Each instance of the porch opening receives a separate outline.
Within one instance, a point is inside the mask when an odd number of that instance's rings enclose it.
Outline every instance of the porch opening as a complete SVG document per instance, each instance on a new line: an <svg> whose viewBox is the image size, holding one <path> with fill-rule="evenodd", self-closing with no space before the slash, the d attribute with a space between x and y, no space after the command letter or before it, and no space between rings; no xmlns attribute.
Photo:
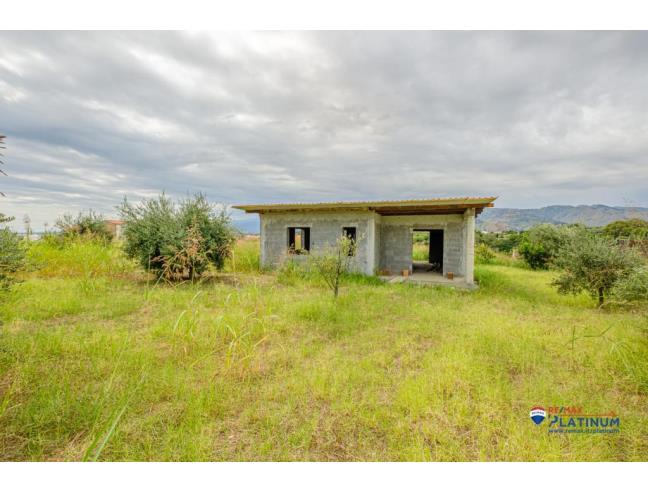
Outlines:
<svg viewBox="0 0 648 492"><path fill-rule="evenodd" d="M444 232L442 229L414 229L412 241L412 269L413 273L420 272L432 272L443 273L443 254Z"/></svg>

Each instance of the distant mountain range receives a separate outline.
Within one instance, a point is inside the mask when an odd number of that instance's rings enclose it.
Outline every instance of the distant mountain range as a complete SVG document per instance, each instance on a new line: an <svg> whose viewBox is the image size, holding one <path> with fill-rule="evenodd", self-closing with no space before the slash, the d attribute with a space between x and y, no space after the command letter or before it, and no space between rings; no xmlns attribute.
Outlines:
<svg viewBox="0 0 648 492"><path fill-rule="evenodd" d="M535 209L491 208L484 209L483 213L477 217L477 228L482 231L497 232L507 230L524 230L538 223L565 224L580 223L589 226L603 226L613 221L637 218L648 220L648 208L636 207L615 207L603 205L583 205L575 206L554 205Z"/></svg>

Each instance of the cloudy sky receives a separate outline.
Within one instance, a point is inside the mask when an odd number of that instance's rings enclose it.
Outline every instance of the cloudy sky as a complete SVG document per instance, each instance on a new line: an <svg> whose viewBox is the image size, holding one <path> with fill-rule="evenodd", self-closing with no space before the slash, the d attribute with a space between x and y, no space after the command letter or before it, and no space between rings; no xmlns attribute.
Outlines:
<svg viewBox="0 0 648 492"><path fill-rule="evenodd" d="M178 198L202 190L214 203L243 203L479 195L498 195L501 207L537 207L552 204L648 205L648 33L447 33L350 32L310 33L112 33L0 32L0 134L6 134L5 169L9 176L0 178L0 211L17 217L14 227L21 230L23 216L28 213L37 231L64 212L91 208L112 217L123 196L136 201L164 191ZM235 223L253 231L256 219L234 214Z"/></svg>

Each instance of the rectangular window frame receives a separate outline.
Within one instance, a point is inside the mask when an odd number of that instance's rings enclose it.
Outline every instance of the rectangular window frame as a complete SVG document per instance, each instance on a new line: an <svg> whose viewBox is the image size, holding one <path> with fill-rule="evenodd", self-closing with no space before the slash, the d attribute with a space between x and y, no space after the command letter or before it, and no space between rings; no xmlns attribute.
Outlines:
<svg viewBox="0 0 648 492"><path fill-rule="evenodd" d="M342 236L350 238L353 242L353 246L349 252L348 256L352 257L356 255L357 243L357 226L344 226L342 229Z"/></svg>
<svg viewBox="0 0 648 492"><path fill-rule="evenodd" d="M293 255L305 255L310 253L311 244L310 237L310 226L294 226L287 228L287 238L288 254ZM303 242L299 249L295 249L296 240L298 231L300 231L300 242Z"/></svg>

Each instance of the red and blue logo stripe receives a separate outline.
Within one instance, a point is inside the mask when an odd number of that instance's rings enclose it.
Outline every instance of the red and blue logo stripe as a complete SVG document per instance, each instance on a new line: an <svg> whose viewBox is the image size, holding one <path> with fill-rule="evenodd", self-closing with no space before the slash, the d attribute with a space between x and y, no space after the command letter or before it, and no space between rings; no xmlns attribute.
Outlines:
<svg viewBox="0 0 648 492"><path fill-rule="evenodd" d="M536 406L531 409L530 413L530 417L535 424L539 425L546 417L546 413L544 408L539 406Z"/></svg>

